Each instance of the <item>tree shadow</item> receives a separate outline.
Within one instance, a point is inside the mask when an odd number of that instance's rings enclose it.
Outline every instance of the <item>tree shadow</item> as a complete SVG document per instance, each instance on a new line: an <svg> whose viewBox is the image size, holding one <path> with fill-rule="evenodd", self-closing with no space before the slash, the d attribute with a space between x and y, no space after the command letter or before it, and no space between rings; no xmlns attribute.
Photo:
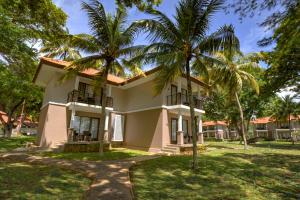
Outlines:
<svg viewBox="0 0 300 200"><path fill-rule="evenodd" d="M261 148L269 148L273 149L290 150L300 150L300 143L297 143L293 145L294 144L284 143L268 142L264 143L262 143L250 144L250 146Z"/></svg>
<svg viewBox="0 0 300 200"><path fill-rule="evenodd" d="M199 157L199 164L200 168L194 173L190 168L191 157L183 156L162 157L154 160L146 161L132 168L132 178L134 185L134 193L138 199L256 199L295 199L299 198L300 184L299 185L300 175L300 155L284 155L267 153L262 154L226 153L221 156L204 154Z"/></svg>
<svg viewBox="0 0 300 200"><path fill-rule="evenodd" d="M24 163L20 162L16 162L14 163L5 161L0 161L0 197L4 199L31 199L72 198L79 199L83 197L85 192L88 188L90 180L83 177L83 175L69 171L63 170L57 167Z"/></svg>

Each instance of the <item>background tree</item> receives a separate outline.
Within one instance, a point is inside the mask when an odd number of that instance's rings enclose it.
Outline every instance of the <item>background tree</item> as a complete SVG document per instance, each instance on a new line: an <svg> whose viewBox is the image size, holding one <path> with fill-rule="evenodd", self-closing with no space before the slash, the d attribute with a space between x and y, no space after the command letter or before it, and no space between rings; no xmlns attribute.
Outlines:
<svg viewBox="0 0 300 200"><path fill-rule="evenodd" d="M267 35L258 42L259 46L264 46L272 44L275 44L275 48L269 52L267 52L264 61L268 63L269 67L266 72L266 77L269 79L268 84L268 91L278 91L283 88L290 87L299 94L300 89L299 78L300 68L298 64L300 60L299 43L300 34L298 28L294 28L300 26L300 2L297 0L255 0L247 1L242 0L238 1L229 1L226 8L227 11L232 10L239 15L241 20L247 17L252 17L266 11L270 12L270 15L265 18L259 25L270 31L271 29L271 34Z"/></svg>
<svg viewBox="0 0 300 200"><path fill-rule="evenodd" d="M243 87L243 82L248 82L251 87L259 94L259 87L256 81L254 76L247 72L249 69L258 67L257 63L247 60L237 54L231 53L217 53L216 55L222 63L214 66L213 71L213 76L215 81L226 88L230 96L235 99L236 102L239 109L240 115L240 125L243 139L244 143L244 148L247 149L247 141L244 123L244 115L242 106L240 102L239 94Z"/></svg>
<svg viewBox="0 0 300 200"><path fill-rule="evenodd" d="M134 5L140 10L144 11L145 10L148 8L152 8L153 6L157 6L163 1L161 0L116 0L116 4L119 5L127 7L131 7L130 8Z"/></svg>
<svg viewBox="0 0 300 200"><path fill-rule="evenodd" d="M82 9L86 11L89 19L89 24L93 35L84 34L76 35L73 43L81 50L89 55L80 59L73 61L71 65L66 69L71 69L71 72L78 72L90 68L94 68L100 71L100 72L95 81L95 89L104 88L102 94L102 100L101 104L102 106L100 122L100 132L98 137L100 144L99 153L103 153L104 132L107 98L106 90L107 86L107 78L109 73L125 75L125 68L136 72L138 65L123 65L121 60L140 52L144 46L133 46L135 31L131 26L126 26L127 24L126 20L127 16L126 10L120 6L118 7L114 16L106 13L102 4L96 0L92 0L89 4L84 2L82 4Z"/></svg>
<svg viewBox="0 0 300 200"><path fill-rule="evenodd" d="M51 35L53 36L60 33L63 29L67 16L62 10L56 7L51 0L40 0L42 1L26 0L22 1L16 0L0 0L0 69L0 74L1 78L0 85L0 108L9 115L9 121L5 127L7 135L10 136L10 131L13 123L11 120L18 110L23 101L26 100L26 106L36 109L41 102L41 89L33 85L32 79L37 67L37 44L47 40ZM36 110L31 110L29 114L35 115L39 108Z"/></svg>
<svg viewBox="0 0 300 200"><path fill-rule="evenodd" d="M193 98L191 83L191 75L194 68L199 68L203 67L202 60L213 62L218 61L209 55L217 50L229 47L239 49L239 44L238 40L235 36L232 26L224 26L210 35L207 34L210 20L215 12L221 9L222 1L218 0L203 1L201 0L181 0L176 8L176 13L174 17L175 22L159 11L155 10L147 10L148 14L152 15L155 19L146 19L135 23L134 26L148 32L151 44L145 48L144 55L133 59L133 62L143 57L145 63L157 63L161 68L156 79L156 88L157 92L161 91L169 84L184 74L187 81L187 90L190 109L193 149L193 154L192 169L197 168L197 138L195 122L195 115L194 111L195 105Z"/></svg>
<svg viewBox="0 0 300 200"><path fill-rule="evenodd" d="M292 136L292 132L291 121L292 117L294 117L298 118L298 114L300 113L299 107L299 103L296 103L295 101L295 97L288 95L282 98L279 98L277 102L276 103L276 107L274 110L272 117L276 119L276 121L281 122L288 122L289 130L291 136Z"/></svg>
<svg viewBox="0 0 300 200"><path fill-rule="evenodd" d="M82 57L78 49L74 44L74 41L76 36L70 34L68 30L68 28L65 33L58 37L52 37L54 38L50 41L46 41L42 48L40 49L40 53L45 54L46 57L56 58L62 60L69 61L76 60Z"/></svg>

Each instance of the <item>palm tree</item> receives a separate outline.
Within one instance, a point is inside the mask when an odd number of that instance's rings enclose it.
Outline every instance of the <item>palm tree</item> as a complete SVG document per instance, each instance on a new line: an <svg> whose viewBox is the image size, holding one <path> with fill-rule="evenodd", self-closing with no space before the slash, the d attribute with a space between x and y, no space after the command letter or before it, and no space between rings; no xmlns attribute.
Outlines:
<svg viewBox="0 0 300 200"><path fill-rule="evenodd" d="M240 53L224 53L220 53L216 53L216 56L221 63L214 66L213 71L214 80L220 85L229 91L229 95L234 97L238 107L240 113L240 117L242 137L244 142L244 148L247 149L247 142L244 124L244 119L243 110L239 99L239 95L244 85L244 81L250 84L245 86L251 86L258 94L259 92L259 87L254 76L249 73L252 69L260 67L257 63L252 61L252 55L247 57L243 57Z"/></svg>
<svg viewBox="0 0 300 200"><path fill-rule="evenodd" d="M40 50L40 53L45 53L45 56L48 57L56 58L67 61L72 61L81 58L81 55L78 49L73 43L74 39L79 36L77 36L71 35L68 30L69 29L66 29L66 33L60 37L58 38L54 38L50 41L47 41L44 45Z"/></svg>
<svg viewBox="0 0 300 200"><path fill-rule="evenodd" d="M148 37L152 43L145 48L144 55L135 58L132 62L139 61L142 57L145 63L156 63L162 68L157 77L156 91L160 92L171 82L185 74L187 82L188 98L190 106L191 126L192 130L193 152L193 169L197 168L197 138L194 118L195 116L194 109L195 105L193 98L191 83L191 72L197 68L202 68L203 64L202 60L213 62L217 61L209 55L215 51L229 47L235 48L239 49L239 44L238 40L235 36L232 26L223 26L217 31L208 36L207 33L212 15L221 8L223 0L181 0L176 8L176 13L174 17L174 21L159 11L155 10L147 10L146 12L154 17L154 19L146 19L134 23L133 26L141 29L149 33Z"/></svg>
<svg viewBox="0 0 300 200"><path fill-rule="evenodd" d="M298 116L299 112L299 103L298 105L295 101L295 96L286 95L286 96L279 99L277 103L277 106L272 117L276 119L276 121L283 122L288 122L289 130L291 136L292 136L291 121L291 115Z"/></svg>
<svg viewBox="0 0 300 200"><path fill-rule="evenodd" d="M84 2L82 4L82 9L86 11L89 19L89 24L91 28L92 34L83 34L77 35L72 43L81 50L89 55L83 58L73 61L71 65L67 69L74 71L82 71L89 68L94 68L100 71L100 72L95 81L95 88L103 87L102 94L102 103L101 101L102 108L100 122L100 131L98 138L100 144L99 153L103 153L104 132L107 98L106 87L107 89L107 78L109 73L118 74L125 74L125 68L126 68L132 71L138 71L136 68L140 65L122 65L121 59L127 58L126 56L134 55L142 50L144 46L132 46L134 41L135 31L131 26L126 26L126 19L127 15L126 10L119 6L114 16L106 13L102 4L97 0L92 0L89 4Z"/></svg>

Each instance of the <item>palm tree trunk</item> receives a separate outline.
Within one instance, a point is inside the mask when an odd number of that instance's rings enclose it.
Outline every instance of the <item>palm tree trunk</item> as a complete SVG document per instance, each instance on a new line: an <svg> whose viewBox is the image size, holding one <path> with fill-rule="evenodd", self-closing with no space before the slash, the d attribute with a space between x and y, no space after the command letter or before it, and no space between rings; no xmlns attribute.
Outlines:
<svg viewBox="0 0 300 200"><path fill-rule="evenodd" d="M195 119L194 103L194 99L193 99L191 83L190 70L190 59L189 57L186 61L186 67L185 65L186 70L187 88L188 95L189 101L190 110L191 122L192 138L193 150L193 154L192 169L196 169L198 165L197 160L197 137L195 123L194 119Z"/></svg>
<svg viewBox="0 0 300 200"><path fill-rule="evenodd" d="M288 116L289 128L290 137L293 145L294 144L295 144L294 140L292 136L292 132L291 123L291 116L290 112Z"/></svg>
<svg viewBox="0 0 300 200"><path fill-rule="evenodd" d="M100 155L102 155L104 151L104 143L105 125L106 112L107 98L107 94L106 90L107 86L107 79L110 66L110 65L112 61L110 60L106 60L107 63L104 70L101 79L102 77L102 92L101 109L100 126L100 131L98 136L99 146L99 151Z"/></svg>
<svg viewBox="0 0 300 200"><path fill-rule="evenodd" d="M245 133L244 120L243 112L242 107L240 103L239 98L237 93L235 93L236 100L239 108L241 121L241 130L244 143L244 149L247 149L247 141Z"/></svg>

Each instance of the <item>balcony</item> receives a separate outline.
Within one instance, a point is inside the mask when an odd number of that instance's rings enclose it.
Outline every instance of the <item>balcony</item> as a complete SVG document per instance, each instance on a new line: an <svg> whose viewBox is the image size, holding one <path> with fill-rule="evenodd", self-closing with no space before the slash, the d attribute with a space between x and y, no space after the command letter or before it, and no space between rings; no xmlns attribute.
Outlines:
<svg viewBox="0 0 300 200"><path fill-rule="evenodd" d="M178 94L168 95L167 98L167 104L168 106L177 105L184 105L188 106L190 105L188 100L188 96L181 93L176 93ZM203 101L195 97L193 98L194 100L195 108L198 109L203 110Z"/></svg>
<svg viewBox="0 0 300 200"><path fill-rule="evenodd" d="M67 101L68 103L71 102L85 103L90 105L94 105L101 106L101 97L99 96L95 96L94 94L86 93L81 92L77 90L74 90L68 93L68 97ZM107 97L106 107L113 107L113 98L111 97Z"/></svg>

